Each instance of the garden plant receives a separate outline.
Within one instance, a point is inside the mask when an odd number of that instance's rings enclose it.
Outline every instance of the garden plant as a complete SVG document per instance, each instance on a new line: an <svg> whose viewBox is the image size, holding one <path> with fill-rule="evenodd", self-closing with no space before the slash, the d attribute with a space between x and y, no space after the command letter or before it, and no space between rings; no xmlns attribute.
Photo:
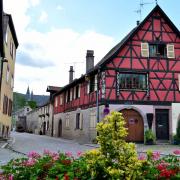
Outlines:
<svg viewBox="0 0 180 180"><path fill-rule="evenodd" d="M112 112L111 115L106 116L102 122L98 123L97 128L98 135L97 140L100 146L99 148L91 150L85 153L78 152L75 159L71 152L61 153L63 152L55 153L45 149L43 155L36 152L30 152L27 157L20 158L11 160L8 164L1 167L2 172L0 175L0 180L99 180L103 179L108 180L141 180L145 179L148 180L180 179L180 150L173 151L173 154L161 157L160 153L149 151L146 153L137 154L135 144L126 142L125 139L127 135L127 130L125 127L125 121L120 112Z"/></svg>

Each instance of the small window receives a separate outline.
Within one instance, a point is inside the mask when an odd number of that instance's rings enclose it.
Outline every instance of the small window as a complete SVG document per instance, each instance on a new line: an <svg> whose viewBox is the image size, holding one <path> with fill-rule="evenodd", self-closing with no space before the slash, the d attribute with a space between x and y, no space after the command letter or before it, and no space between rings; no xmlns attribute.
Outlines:
<svg viewBox="0 0 180 180"><path fill-rule="evenodd" d="M91 76L90 79L90 93L95 91L95 76Z"/></svg>
<svg viewBox="0 0 180 180"><path fill-rule="evenodd" d="M65 127L68 128L69 128L70 124L69 120L70 120L69 114L66 114L65 119Z"/></svg>
<svg viewBox="0 0 180 180"><path fill-rule="evenodd" d="M80 129L80 113L77 113L76 116L76 129Z"/></svg>
<svg viewBox="0 0 180 180"><path fill-rule="evenodd" d="M149 51L150 57L166 57L167 52L166 45L167 44L149 44Z"/></svg>
<svg viewBox="0 0 180 180"><path fill-rule="evenodd" d="M29 108L27 108L27 111L29 111Z"/></svg>
<svg viewBox="0 0 180 180"><path fill-rule="evenodd" d="M80 86L78 84L75 88L75 99L76 99L80 97Z"/></svg>
<svg viewBox="0 0 180 180"><path fill-rule="evenodd" d="M70 102L70 88L67 92L67 102Z"/></svg>
<svg viewBox="0 0 180 180"><path fill-rule="evenodd" d="M96 128L96 123L97 125L96 120L96 113L95 112L91 112L90 115L90 128Z"/></svg>

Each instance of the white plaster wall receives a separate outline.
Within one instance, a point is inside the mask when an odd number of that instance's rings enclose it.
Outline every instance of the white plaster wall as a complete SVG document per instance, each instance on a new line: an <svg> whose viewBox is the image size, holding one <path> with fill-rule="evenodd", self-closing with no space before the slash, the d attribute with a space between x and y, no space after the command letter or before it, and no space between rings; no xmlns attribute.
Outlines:
<svg viewBox="0 0 180 180"><path fill-rule="evenodd" d="M177 125L178 119L180 115L180 103L172 103L172 131L174 135L176 132Z"/></svg>
<svg viewBox="0 0 180 180"><path fill-rule="evenodd" d="M154 110L153 105L133 105L135 104L131 105L126 105L120 104L122 105L110 105L110 109L111 113L113 111L119 111L123 109L134 109L138 111L141 115L143 117L144 123L144 130L148 129L148 125L147 120L146 113L155 113L153 112Z"/></svg>

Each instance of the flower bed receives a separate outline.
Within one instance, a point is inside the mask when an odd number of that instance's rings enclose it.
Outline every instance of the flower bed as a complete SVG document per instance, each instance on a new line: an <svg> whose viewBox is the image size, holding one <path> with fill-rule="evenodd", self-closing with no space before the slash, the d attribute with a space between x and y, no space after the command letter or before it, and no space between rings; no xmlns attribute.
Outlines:
<svg viewBox="0 0 180 180"><path fill-rule="evenodd" d="M73 157L71 152L61 153L51 152L47 150L41 155L36 152L30 152L27 158L21 158L12 160L6 165L0 168L4 171L0 175L0 180L104 180L131 180L156 179L154 180L167 179L180 179L180 150L174 151L172 155L161 157L159 152L155 152L149 151L145 154L141 154L138 156L134 144L125 142L125 138L127 134L127 131L125 127L125 122L121 114L121 113L114 112L108 116L101 122L97 126L98 135L97 140L100 145L100 148L89 151L83 154L80 152L77 153L77 158Z"/></svg>

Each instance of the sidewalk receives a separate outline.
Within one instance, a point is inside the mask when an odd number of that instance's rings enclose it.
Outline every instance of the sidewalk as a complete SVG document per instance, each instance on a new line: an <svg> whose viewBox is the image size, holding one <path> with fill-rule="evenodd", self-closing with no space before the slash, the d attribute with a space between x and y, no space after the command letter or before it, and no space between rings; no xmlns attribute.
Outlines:
<svg viewBox="0 0 180 180"><path fill-rule="evenodd" d="M138 153L143 153L147 152L147 150L157 151L161 153L160 154L164 155L173 154L173 151L178 150L176 149L180 150L180 145L165 144L149 145L140 144L136 144L136 148ZM83 144L90 147L98 148L100 146L97 144Z"/></svg>

